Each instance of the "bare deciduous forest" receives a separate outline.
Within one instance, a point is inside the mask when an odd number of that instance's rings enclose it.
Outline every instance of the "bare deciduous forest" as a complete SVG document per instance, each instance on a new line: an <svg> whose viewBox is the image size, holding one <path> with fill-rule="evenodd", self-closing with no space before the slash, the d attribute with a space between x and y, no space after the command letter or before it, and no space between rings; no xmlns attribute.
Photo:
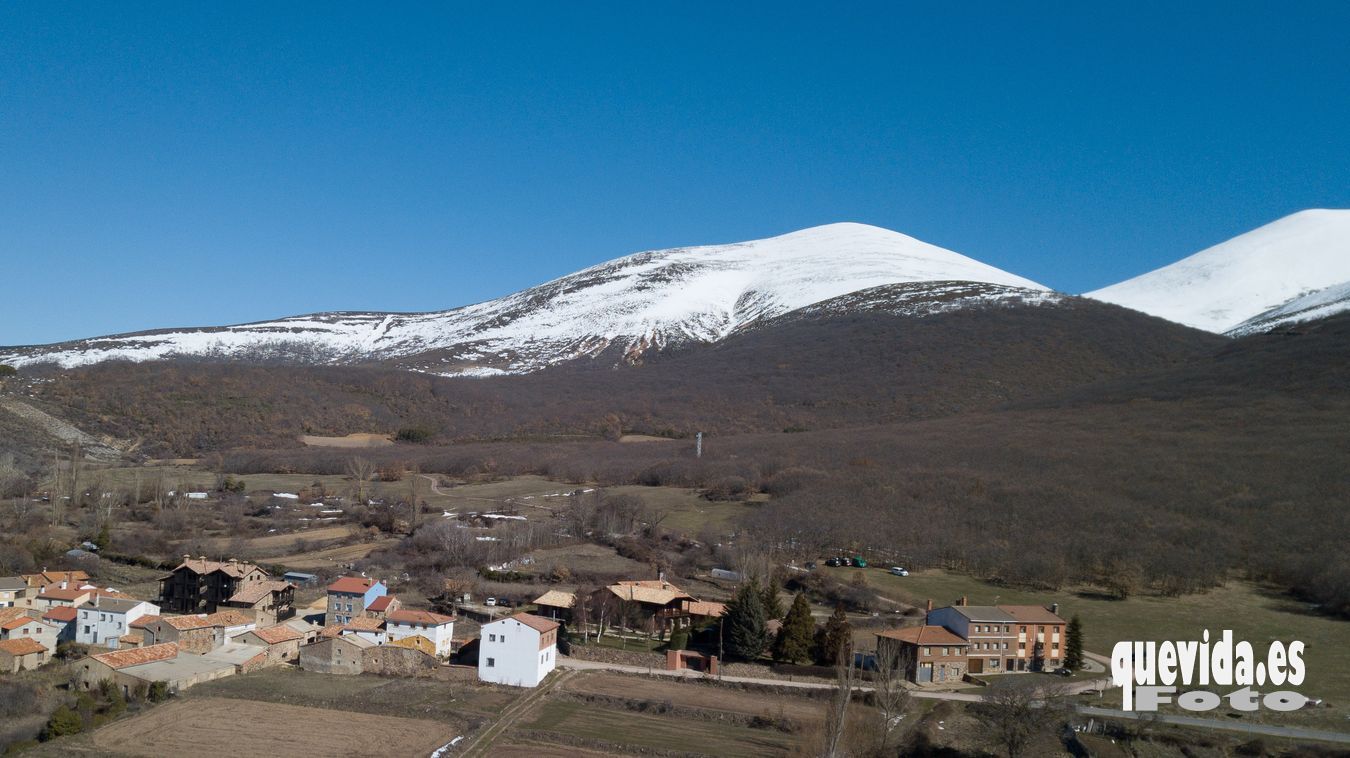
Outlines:
<svg viewBox="0 0 1350 758"><path fill-rule="evenodd" d="M431 428L431 443L369 450L375 465L401 463L456 476L536 473L566 481L699 487L716 499L770 493L741 526L769 546L880 551L919 566L942 566L1005 582L1053 587L1086 582L1114 594L1192 592L1237 575L1275 581L1331 612L1350 616L1350 561L1339 547L1350 526L1350 437L1350 316L1336 317L1280 333L1229 341L1105 306L1073 314L1072 308L955 314L916 321L870 314L802 320L750 332L717 347L665 355L639 367L559 369L534 376L456 381L375 369L321 369L195 364L106 365L62 374L39 387L39 400L92 428L120 436L142 436L160 452L184 455L220 450L225 471L342 473L347 453L297 446L290 434ZM691 439L621 445L613 438L631 432L682 437L700 427L709 432L703 459L694 459Z"/></svg>

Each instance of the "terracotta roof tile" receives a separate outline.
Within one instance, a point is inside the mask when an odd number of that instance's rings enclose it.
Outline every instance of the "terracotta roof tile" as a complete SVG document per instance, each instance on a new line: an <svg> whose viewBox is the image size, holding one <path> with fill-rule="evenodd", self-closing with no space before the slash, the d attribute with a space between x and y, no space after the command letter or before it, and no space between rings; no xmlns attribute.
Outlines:
<svg viewBox="0 0 1350 758"><path fill-rule="evenodd" d="M1019 622L1041 624L1065 624L1066 620L1051 612L1048 608L1037 605L1000 605L996 607L1007 613Z"/></svg>
<svg viewBox="0 0 1350 758"><path fill-rule="evenodd" d="M161 619L160 615L143 615L132 621L127 625L131 628L146 628L152 623Z"/></svg>
<svg viewBox="0 0 1350 758"><path fill-rule="evenodd" d="M254 619L241 611L232 609L226 609L207 615L207 619L211 626L242 626L254 623Z"/></svg>
<svg viewBox="0 0 1350 758"><path fill-rule="evenodd" d="M423 610L400 609L389 613L387 617L389 623L423 626L437 626L453 622L456 618Z"/></svg>
<svg viewBox="0 0 1350 758"><path fill-rule="evenodd" d="M21 637L13 639L0 640L0 650L15 656L27 655L38 653L46 652L47 648L40 643L30 637Z"/></svg>
<svg viewBox="0 0 1350 758"><path fill-rule="evenodd" d="M540 605L561 608L572 608L576 599L575 593L565 592L557 590L549 590L541 596L533 601L535 605Z"/></svg>
<svg viewBox="0 0 1350 758"><path fill-rule="evenodd" d="M74 606L55 606L43 614L43 619L64 622L68 622L73 621L77 618L78 612Z"/></svg>
<svg viewBox="0 0 1350 758"><path fill-rule="evenodd" d="M535 615L521 612L506 618L515 620L541 633L545 633L552 630L559 628L560 623Z"/></svg>
<svg viewBox="0 0 1350 758"><path fill-rule="evenodd" d="M208 574L217 571L221 571L235 578L241 578L259 568L255 565L250 563L221 561L213 561L199 558L185 560L172 570L176 571L186 568L198 574Z"/></svg>
<svg viewBox="0 0 1350 758"><path fill-rule="evenodd" d="M287 581L273 581L257 582L251 583L239 589L227 602L234 603L241 603L252 605L266 598L274 593L283 591L294 586Z"/></svg>
<svg viewBox="0 0 1350 758"><path fill-rule="evenodd" d="M0 628L7 631L19 628L28 624L36 622L41 623L38 619L25 616L11 619L0 623Z"/></svg>
<svg viewBox="0 0 1350 758"><path fill-rule="evenodd" d="M63 589L53 586L49 586L44 588L39 592L38 599L54 600L70 602L87 597L91 596L91 590L77 589Z"/></svg>
<svg viewBox="0 0 1350 758"><path fill-rule="evenodd" d="M179 652L178 646L173 643L163 643L140 648L118 650L91 656L91 658L107 665L115 670L137 665L176 658Z"/></svg>
<svg viewBox="0 0 1350 758"><path fill-rule="evenodd" d="M251 633L268 644L277 644L295 640L299 640L305 638L304 634L284 625L280 625L256 630Z"/></svg>
<svg viewBox="0 0 1350 758"><path fill-rule="evenodd" d="M884 637L918 645L937 645L960 646L968 645L967 641L944 627L939 626L923 625L883 631L875 634L879 637Z"/></svg>
<svg viewBox="0 0 1350 758"><path fill-rule="evenodd" d="M327 588L327 592L333 592L351 594L359 594L363 595L379 581L373 578L355 577L341 577L330 584Z"/></svg>
<svg viewBox="0 0 1350 758"><path fill-rule="evenodd" d="M367 610L375 612L383 612L387 611L390 605L398 599L393 595L385 595L377 598L368 606Z"/></svg>

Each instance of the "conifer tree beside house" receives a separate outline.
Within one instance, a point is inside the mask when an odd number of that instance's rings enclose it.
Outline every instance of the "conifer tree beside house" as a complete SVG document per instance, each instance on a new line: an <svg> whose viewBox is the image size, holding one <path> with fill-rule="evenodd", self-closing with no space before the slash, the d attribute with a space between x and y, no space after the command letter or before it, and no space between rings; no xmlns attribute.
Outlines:
<svg viewBox="0 0 1350 758"><path fill-rule="evenodd" d="M1082 625L1079 617L1076 613L1067 624L1066 635L1064 666L1071 671L1077 671L1083 667L1083 652Z"/></svg>
<svg viewBox="0 0 1350 758"><path fill-rule="evenodd" d="M773 643L772 654L775 661L794 663L805 663L811 660L812 647L815 628L815 624L811 615L810 606L804 595L799 593L794 600Z"/></svg>
<svg viewBox="0 0 1350 758"><path fill-rule="evenodd" d="M761 591L754 581L743 584L727 607L722 619L725 651L730 657L748 661L756 660L763 653L769 642Z"/></svg>
<svg viewBox="0 0 1350 758"><path fill-rule="evenodd" d="M828 666L844 663L852 652L852 631L842 604L837 606L822 631L818 634L815 655L817 663Z"/></svg>
<svg viewBox="0 0 1350 758"><path fill-rule="evenodd" d="M782 619L784 615L784 610L779 596L778 589L774 582L771 579L766 582L762 592L762 603L764 607L766 619Z"/></svg>

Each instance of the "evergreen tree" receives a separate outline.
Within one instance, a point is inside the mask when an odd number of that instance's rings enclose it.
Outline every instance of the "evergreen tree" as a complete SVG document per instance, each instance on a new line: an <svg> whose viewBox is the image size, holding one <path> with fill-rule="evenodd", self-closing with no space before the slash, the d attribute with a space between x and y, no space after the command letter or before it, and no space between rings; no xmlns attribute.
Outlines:
<svg viewBox="0 0 1350 758"><path fill-rule="evenodd" d="M1083 633L1079 616L1075 613L1067 626L1064 663L1065 667L1072 671L1077 671L1083 667Z"/></svg>
<svg viewBox="0 0 1350 758"><path fill-rule="evenodd" d="M770 579L765 585L762 591L762 603L764 607L766 619L782 619L784 615L784 610L779 595L778 589L774 582Z"/></svg>
<svg viewBox="0 0 1350 758"><path fill-rule="evenodd" d="M844 608L841 604L836 606L835 610L826 624L823 632L818 635L815 656L818 663L822 665L831 666L846 662L852 651L852 639L851 626L848 621Z"/></svg>
<svg viewBox="0 0 1350 758"><path fill-rule="evenodd" d="M49 740L58 737L76 734L83 730L84 724L80 714L67 706L62 704L52 715L42 731L42 739Z"/></svg>
<svg viewBox="0 0 1350 758"><path fill-rule="evenodd" d="M742 585L728 606L722 618L725 651L730 657L748 661L756 660L764 651L769 642L761 591L753 580Z"/></svg>
<svg viewBox="0 0 1350 758"><path fill-rule="evenodd" d="M812 618L809 604L804 595L799 593L794 600L773 643L772 652L775 661L794 663L808 662L811 658L815 624Z"/></svg>
<svg viewBox="0 0 1350 758"><path fill-rule="evenodd" d="M677 651L687 649L690 635L688 630L684 628L679 628L672 631L666 649Z"/></svg>

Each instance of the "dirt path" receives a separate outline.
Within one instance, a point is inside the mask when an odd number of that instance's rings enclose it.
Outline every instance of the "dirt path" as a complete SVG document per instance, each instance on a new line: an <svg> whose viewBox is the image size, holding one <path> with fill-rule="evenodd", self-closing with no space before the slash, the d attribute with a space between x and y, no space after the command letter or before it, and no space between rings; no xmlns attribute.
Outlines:
<svg viewBox="0 0 1350 758"><path fill-rule="evenodd" d="M488 755L493 741L500 737L518 720L527 713L552 689L573 676L573 671L563 671L557 676L551 677L538 687L503 710L497 721L473 738L462 750L459 754L467 757Z"/></svg>

